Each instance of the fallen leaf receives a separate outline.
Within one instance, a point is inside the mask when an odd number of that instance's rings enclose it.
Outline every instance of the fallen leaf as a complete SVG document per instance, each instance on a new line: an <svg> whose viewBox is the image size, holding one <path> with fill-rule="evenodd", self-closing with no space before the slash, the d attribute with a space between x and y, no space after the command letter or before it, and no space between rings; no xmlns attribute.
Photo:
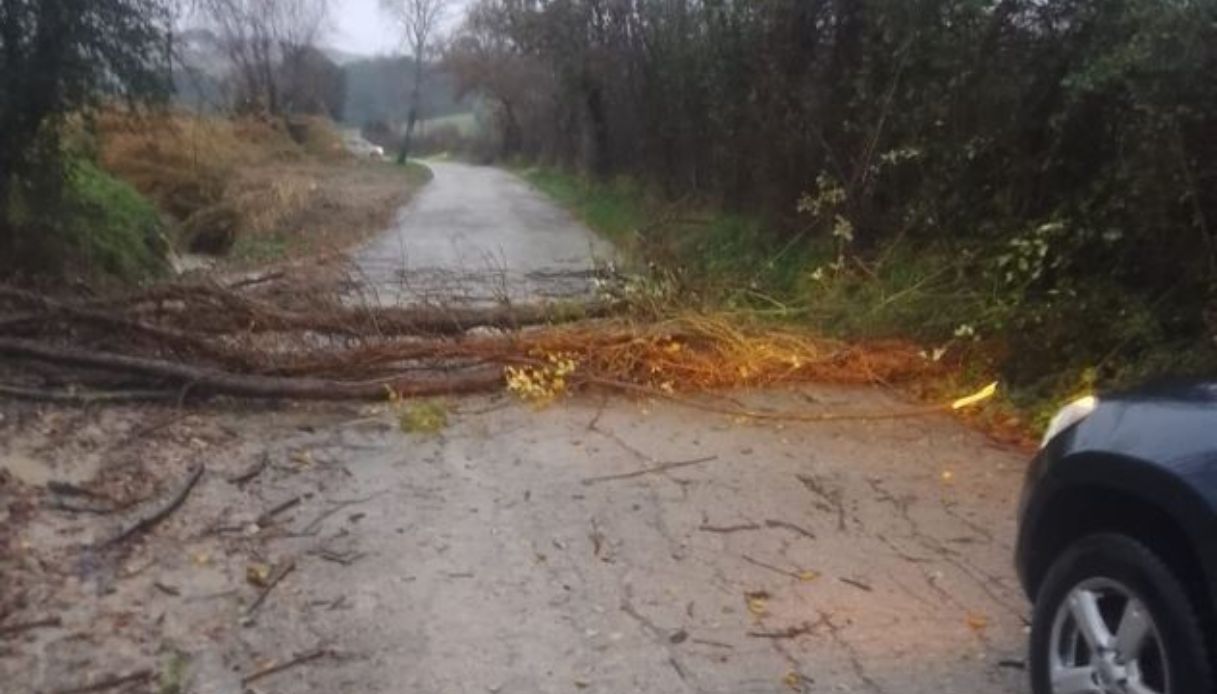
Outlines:
<svg viewBox="0 0 1217 694"><path fill-rule="evenodd" d="M822 576L819 572L812 570L805 570L798 573L798 580L805 583L814 582Z"/></svg>
<svg viewBox="0 0 1217 694"><path fill-rule="evenodd" d="M204 566L209 564L211 559L210 554L206 552L197 552L192 555L192 560L195 565L200 566Z"/></svg>
<svg viewBox="0 0 1217 694"><path fill-rule="evenodd" d="M967 617L966 622L969 627L975 631L980 631L986 628L989 624L989 619L983 615L975 614L969 614Z"/></svg>
<svg viewBox="0 0 1217 694"><path fill-rule="evenodd" d="M951 405L952 409L957 410L965 409L983 402L995 396L997 392L999 384L994 382L974 394L957 400Z"/></svg>
<svg viewBox="0 0 1217 694"><path fill-rule="evenodd" d="M802 691L803 677L798 673L790 670L783 678L783 683L792 690L796 691Z"/></svg>
<svg viewBox="0 0 1217 694"><path fill-rule="evenodd" d="M258 587L265 587L269 580L272 569L269 565L261 563L255 563L248 566L246 572L246 578L249 583Z"/></svg>
<svg viewBox="0 0 1217 694"><path fill-rule="evenodd" d="M758 617L768 614L767 604L771 596L766 591L758 591L745 594L748 611Z"/></svg>
<svg viewBox="0 0 1217 694"><path fill-rule="evenodd" d="M949 470L944 470L941 474L941 479L943 483L951 484L954 480L954 475L953 471Z"/></svg>

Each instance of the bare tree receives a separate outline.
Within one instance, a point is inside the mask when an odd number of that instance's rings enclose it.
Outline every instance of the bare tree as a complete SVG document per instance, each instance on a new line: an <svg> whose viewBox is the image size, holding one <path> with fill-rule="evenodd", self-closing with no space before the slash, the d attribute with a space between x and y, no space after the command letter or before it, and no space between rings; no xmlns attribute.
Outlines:
<svg viewBox="0 0 1217 694"><path fill-rule="evenodd" d="M458 96L476 93L482 98L498 127L501 155L512 156L522 153L526 132L524 120L545 108L537 103L551 95L551 74L513 38L511 8L506 0L478 0L466 10L465 18L445 50L445 66L456 79Z"/></svg>
<svg viewBox="0 0 1217 694"><path fill-rule="evenodd" d="M277 114L283 110L283 104L280 66L300 59L315 43L324 30L329 13L329 0L199 0L202 9L218 33L223 46L233 64L238 85L238 108L242 110L263 110Z"/></svg>
<svg viewBox="0 0 1217 694"><path fill-rule="evenodd" d="M449 0L380 0L381 8L398 22L405 41L412 52L414 64L414 76L406 127L398 157L398 163L404 163L409 155L413 134L419 115L421 96L421 84L423 79L425 62L438 32L440 24L449 5Z"/></svg>

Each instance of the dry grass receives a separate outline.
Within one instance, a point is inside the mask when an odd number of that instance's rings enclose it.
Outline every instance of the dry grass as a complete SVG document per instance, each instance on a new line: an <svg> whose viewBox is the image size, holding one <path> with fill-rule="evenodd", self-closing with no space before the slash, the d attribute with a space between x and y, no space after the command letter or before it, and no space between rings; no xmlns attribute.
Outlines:
<svg viewBox="0 0 1217 694"><path fill-rule="evenodd" d="M318 174L302 164L339 162L348 159L339 136L328 122L315 118L294 119L290 124L251 118L231 120L180 113L135 114L113 110L98 118L99 160L103 167L131 184L192 235L180 241L188 247L202 234L216 234L222 238L214 245L225 251L242 235L265 235L280 231L304 215L318 186ZM224 220L231 229L216 229L214 220Z"/></svg>
<svg viewBox="0 0 1217 694"><path fill-rule="evenodd" d="M619 325L594 324L555 328L521 336L518 343L524 353L534 355L567 354L579 364L575 380L582 376L601 381L618 381L674 392L691 392L738 387L762 387L788 383L817 382L847 384L900 382L927 375L938 368L911 343L892 341L849 344L823 338L808 332L770 329L760 324L742 324L734 317L690 313L654 323Z"/></svg>

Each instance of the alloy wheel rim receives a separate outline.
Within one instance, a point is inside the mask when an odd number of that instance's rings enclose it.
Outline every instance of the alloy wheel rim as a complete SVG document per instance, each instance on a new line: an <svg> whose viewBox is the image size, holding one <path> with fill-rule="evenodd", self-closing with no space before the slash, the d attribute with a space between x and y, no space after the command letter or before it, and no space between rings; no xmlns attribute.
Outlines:
<svg viewBox="0 0 1217 694"><path fill-rule="evenodd" d="M1108 578L1092 578L1078 584L1066 596L1057 609L1050 638L1049 675L1053 694L1171 694L1168 663L1160 632L1144 600L1124 584Z"/></svg>

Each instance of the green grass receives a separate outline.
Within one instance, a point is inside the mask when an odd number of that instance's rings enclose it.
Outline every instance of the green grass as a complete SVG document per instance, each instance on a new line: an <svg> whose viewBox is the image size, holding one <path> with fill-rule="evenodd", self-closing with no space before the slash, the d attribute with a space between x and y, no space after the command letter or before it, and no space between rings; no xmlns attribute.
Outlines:
<svg viewBox="0 0 1217 694"><path fill-rule="evenodd" d="M52 206L44 200L28 199L15 195L9 211L9 225L16 230L21 267L28 271L53 274L76 273L133 282L163 274L167 271L166 253L168 246L160 216L153 205L132 187L108 174L87 159L76 159L68 162L57 203Z"/></svg>
<svg viewBox="0 0 1217 694"><path fill-rule="evenodd" d="M610 183L596 183L551 169L533 168L521 172L526 179L544 193L573 212L592 229L615 243L627 252L633 251L638 240L636 236L650 217L648 206L641 187L624 178Z"/></svg>
<svg viewBox="0 0 1217 694"><path fill-rule="evenodd" d="M72 204L76 207L75 216L65 228L68 232L65 240L94 267L119 278L138 279L161 273L165 269L163 255L157 250L164 247L161 222L155 207L132 187L104 172L91 162L83 161L77 164L69 176Z"/></svg>
<svg viewBox="0 0 1217 694"><path fill-rule="evenodd" d="M474 113L469 112L428 119L420 123L421 134L446 126L454 127L464 137L471 137L481 134L482 128Z"/></svg>

